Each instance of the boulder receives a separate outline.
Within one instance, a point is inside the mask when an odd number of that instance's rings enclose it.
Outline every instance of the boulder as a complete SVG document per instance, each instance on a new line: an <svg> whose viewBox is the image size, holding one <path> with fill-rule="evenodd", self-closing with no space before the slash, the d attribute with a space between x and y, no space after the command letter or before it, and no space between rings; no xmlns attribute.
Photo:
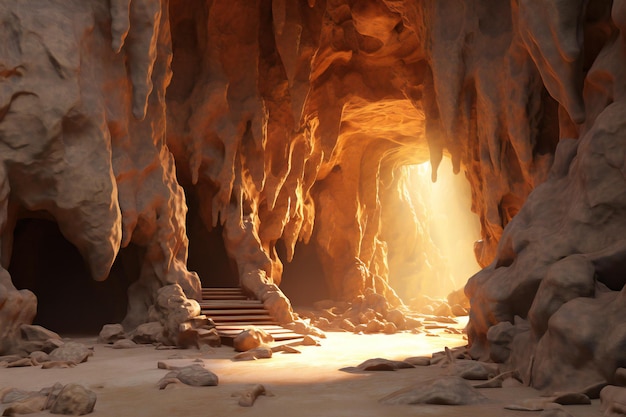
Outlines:
<svg viewBox="0 0 626 417"><path fill-rule="evenodd" d="M466 381L458 377L442 377L426 383L396 391L381 399L381 403L390 405L405 404L428 404L451 405L459 405L482 404L488 402L488 399L475 389Z"/></svg>
<svg viewBox="0 0 626 417"><path fill-rule="evenodd" d="M67 342L62 346L56 349L49 354L49 359L52 361L58 361L73 362L77 364L87 361L89 356L93 355L93 350L89 348L83 344L75 342Z"/></svg>
<svg viewBox="0 0 626 417"><path fill-rule="evenodd" d="M97 397L94 392L78 384L67 384L63 388L50 408L50 412L53 414L76 415L83 415L91 413L94 409Z"/></svg>
<svg viewBox="0 0 626 417"><path fill-rule="evenodd" d="M121 324L105 324L101 330L98 337L98 343L109 344L113 343L117 341L125 338L125 333L124 329Z"/></svg>
<svg viewBox="0 0 626 417"><path fill-rule="evenodd" d="M243 331L234 338L233 343L234 349L239 352L245 352L258 347L264 344L269 343L274 341L273 337L265 331L261 329L257 328L251 328Z"/></svg>

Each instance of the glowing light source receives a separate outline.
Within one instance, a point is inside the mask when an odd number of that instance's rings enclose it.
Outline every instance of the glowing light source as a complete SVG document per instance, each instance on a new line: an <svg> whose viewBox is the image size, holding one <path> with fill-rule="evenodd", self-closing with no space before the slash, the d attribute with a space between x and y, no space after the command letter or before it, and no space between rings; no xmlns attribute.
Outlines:
<svg viewBox="0 0 626 417"><path fill-rule="evenodd" d="M431 182L431 167L429 162L405 167L404 194L402 198L411 208L412 219L405 215L408 221L412 220L415 233L409 240L405 235L401 243L390 242L390 281L406 302L420 294L441 299L451 292L464 286L468 278L480 269L474 257L473 248L474 242L480 238L480 227L478 217L471 212L471 194L468 180L462 175L454 175L449 158L444 158L438 170L438 179L436 183Z"/></svg>

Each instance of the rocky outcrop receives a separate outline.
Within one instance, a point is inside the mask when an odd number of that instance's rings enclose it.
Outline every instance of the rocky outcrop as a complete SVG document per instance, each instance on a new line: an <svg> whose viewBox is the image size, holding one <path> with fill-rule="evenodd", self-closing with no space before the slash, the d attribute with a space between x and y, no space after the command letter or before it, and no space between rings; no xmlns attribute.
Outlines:
<svg viewBox="0 0 626 417"><path fill-rule="evenodd" d="M158 288L169 283L179 283L190 297L198 297L200 285L196 275L186 270L185 202L181 187L177 183L173 160L165 144L165 90L170 78L170 41L167 4L152 0L135 0L109 3L99 1L39 2L29 4L6 2L0 3L0 19L5 29L0 36L4 47L0 65L2 88L0 98L0 258L1 274L0 298L8 300L0 309L2 352L14 350L19 343L18 324L31 322L35 316L36 300L27 290L17 292L6 271L11 258L13 231L18 218L43 216L57 222L62 233L80 252L90 268L92 279L104 280L120 248L132 242L145 249L140 276L132 288L126 325L132 327L147 320L148 308L153 302Z"/></svg>
<svg viewBox="0 0 626 417"><path fill-rule="evenodd" d="M622 2L590 1L559 5L537 2L550 12L540 15L530 12L531 2L519 2L519 28L548 90L562 105L560 121L562 136L548 180L533 191L519 213L505 229L493 262L469 281L466 291L471 300L469 335L473 356L497 359L522 372L526 383L538 388L558 391L581 390L592 384L613 382L615 371L626 359L623 347L626 340L622 323L626 317L624 298L624 226L625 191L623 160L626 99L623 93L626 16Z"/></svg>
<svg viewBox="0 0 626 417"><path fill-rule="evenodd" d="M42 217L54 220L67 240L78 248L96 279L105 279L120 248L137 245L140 269L130 289L125 330L152 320L167 336L172 344L180 323L148 316L169 303L157 300L160 289L177 283L176 297L187 307L183 322L200 313L191 300L199 297L200 280L187 270L186 191L205 229L221 230L227 258L236 265L240 286L262 301L278 322L293 322L295 315L280 288L284 261L291 261L300 242L314 246L332 299L349 303L375 293L394 311L402 302L390 284L397 269L390 259L421 259L425 265L437 260L418 256L431 243L420 235L420 205L404 201L407 165L430 161L434 180L443 157L449 157L455 173L463 172L472 189L472 210L480 217L482 238L473 249L483 269L465 287L472 304L469 331L472 355L504 362L518 370L529 385L572 390L584 383L611 382L616 367L623 363L623 318L624 197L623 152L626 9L620 1L601 0L551 1L428 0L417 2L403 0L333 1L237 0L218 2L203 0L62 1L0 2L2 55L0 65L0 353L24 348L19 326L34 320L37 299L28 290L17 291L8 272L15 224L21 218ZM278 258L278 246L285 247L284 259Z"/></svg>

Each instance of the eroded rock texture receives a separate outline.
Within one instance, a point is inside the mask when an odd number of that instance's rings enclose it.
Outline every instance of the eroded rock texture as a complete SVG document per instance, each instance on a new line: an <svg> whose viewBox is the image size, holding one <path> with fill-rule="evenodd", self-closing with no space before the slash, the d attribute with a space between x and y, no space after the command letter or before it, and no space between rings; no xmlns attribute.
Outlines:
<svg viewBox="0 0 626 417"><path fill-rule="evenodd" d="M36 300L28 290L16 291L6 270L11 257L13 230L18 218L42 216L54 219L67 240L76 246L89 266L93 279L105 279L119 249L133 242L145 249L140 276L131 289L127 325L132 326L145 321L157 289L168 283L179 283L191 298L198 295L200 285L197 276L186 269L185 205L182 190L176 181L174 161L165 144L165 90L171 75L168 63L171 53L167 4L150 0L105 2L69 1L0 2L1 37L0 72L0 237L1 246L0 293L1 302L0 351L10 351L15 348L18 324L31 322L36 312Z"/></svg>
<svg viewBox="0 0 626 417"><path fill-rule="evenodd" d="M519 1L518 25L525 44L537 65L548 90L560 103L561 140L547 181L535 189L503 234L493 263L472 278L465 289L472 303L469 333L473 356L494 358L520 370L526 382L536 387L554 390L582 390L586 386L604 381L613 382L616 369L626 361L624 266L625 252L623 237L625 224L624 176L625 98L623 94L626 11L623 1L551 2ZM535 14L532 7L545 7L545 14Z"/></svg>
<svg viewBox="0 0 626 417"><path fill-rule="evenodd" d="M480 217L482 238L473 248L483 269L466 287L473 304L469 332L473 355L507 362L536 387L575 388L569 385L611 380L615 367L624 365L623 297L624 217L623 135L626 131L623 104L625 7L622 1L472 0L230 0L0 1L1 35L0 147L0 352L13 350L19 325L33 320L36 300L30 291L16 291L7 272L15 224L19 218L41 216L55 220L66 238L80 250L96 279L105 279L119 249L132 243L142 249L138 277L130 289L126 327L146 322L159 288L178 283L188 298L198 298L200 280L186 268L185 199L179 180L206 230L218 231L227 257L235 265L240 285L260 299L283 324L295 319L288 300L280 290L284 262L293 259L298 241L314 246L331 299L351 301L370 293L384 296L389 308L402 303L390 284L390 255L419 259L429 240L421 237L419 207L406 199L406 165L431 161L434 180L442 158L450 157L454 172L463 172L472 187L472 209ZM278 258L278 244L285 247L285 259Z"/></svg>

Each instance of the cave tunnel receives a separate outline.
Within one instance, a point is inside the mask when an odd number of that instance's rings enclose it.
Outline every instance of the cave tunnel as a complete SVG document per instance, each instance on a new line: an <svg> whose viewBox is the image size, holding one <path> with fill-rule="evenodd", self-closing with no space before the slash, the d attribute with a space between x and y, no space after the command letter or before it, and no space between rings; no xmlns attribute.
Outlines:
<svg viewBox="0 0 626 417"><path fill-rule="evenodd" d="M431 181L432 168L430 162L406 166L406 183L408 199L402 203L409 204L412 217L412 227L409 233L399 234L403 227L407 227L409 223L389 224L389 219L405 215L406 211L399 211L396 216L392 214L386 217L387 221L383 223L382 228L396 228L396 234L388 234L389 280L391 285L405 302L410 302L413 297L424 295L436 298L445 298L450 293L463 287L471 276L480 270L473 250L474 242L480 238L480 223L477 215L471 212L471 192L469 183L463 174L454 174L449 156L444 157L439 165L436 183ZM398 202L394 205L387 210L396 210Z"/></svg>
<svg viewBox="0 0 626 417"><path fill-rule="evenodd" d="M295 308L311 308L316 301L324 300L332 298L326 281L321 263L313 243L306 244L299 241L295 248L294 256L291 262L284 262L282 279L280 288L290 301ZM285 243L281 238L276 245L276 249L280 259L283 260L287 259Z"/></svg>
<svg viewBox="0 0 626 417"><path fill-rule="evenodd" d="M227 254L223 238L223 226L219 223L214 227L207 227L200 214L200 204L194 193L187 191L186 198L188 209L186 224L187 236L189 240L188 255L188 269L197 273L201 281L202 287L235 287L239 285L237 265Z"/></svg>
<svg viewBox="0 0 626 417"><path fill-rule="evenodd" d="M88 268L76 247L66 240L55 221L38 218L24 218L17 221L14 233L14 241L12 255L8 270L17 289L31 290L37 297L37 314L33 324L40 325L64 335L97 333L104 324L121 322L127 312L127 288L139 274L139 263L141 248L132 245L121 250L112 268L107 280L99 282L92 279Z"/></svg>

